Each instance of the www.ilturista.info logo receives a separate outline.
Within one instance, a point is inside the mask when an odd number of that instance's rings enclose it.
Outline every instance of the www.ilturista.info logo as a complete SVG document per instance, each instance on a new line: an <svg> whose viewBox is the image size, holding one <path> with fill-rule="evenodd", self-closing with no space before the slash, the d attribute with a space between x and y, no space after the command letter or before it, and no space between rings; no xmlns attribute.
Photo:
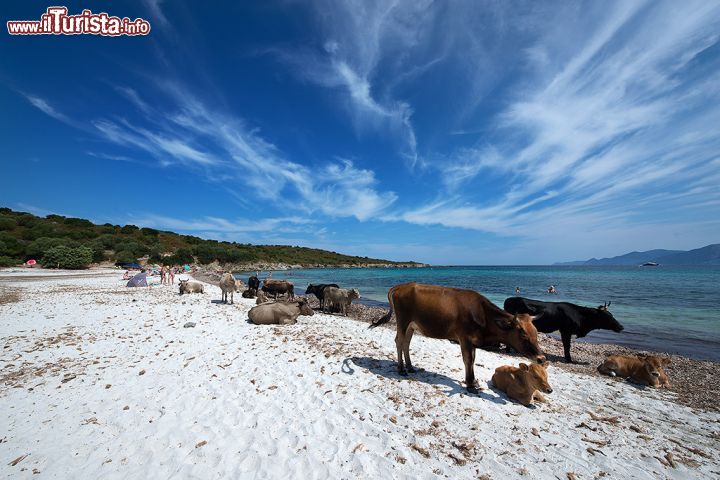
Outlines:
<svg viewBox="0 0 720 480"><path fill-rule="evenodd" d="M104 13L94 14L88 9L83 10L80 15L68 15L68 7L54 6L48 8L39 21L28 20L24 21L7 21L8 33L12 35L68 35L87 34L109 36L117 36L126 35L130 36L143 35L148 35L151 29L150 23L140 17L131 21L128 17L121 18Z"/></svg>

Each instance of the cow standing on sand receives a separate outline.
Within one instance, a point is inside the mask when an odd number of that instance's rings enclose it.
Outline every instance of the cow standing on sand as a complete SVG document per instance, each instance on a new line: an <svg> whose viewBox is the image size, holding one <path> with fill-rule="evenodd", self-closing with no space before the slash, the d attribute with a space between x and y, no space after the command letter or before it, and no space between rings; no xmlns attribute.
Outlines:
<svg viewBox="0 0 720 480"><path fill-rule="evenodd" d="M287 303L283 302L278 302L264 303L256 306L250 309L248 316L251 322L258 325L279 324L284 325L297 323L297 318L300 314L309 316L314 315L314 311L308 304L306 299L301 297L299 301Z"/></svg>
<svg viewBox="0 0 720 480"><path fill-rule="evenodd" d="M224 273L221 278L219 283L222 293L222 300L224 303L228 303L228 292L230 295L230 303L234 305L234 293L237 289L237 285L234 276L230 273Z"/></svg>
<svg viewBox="0 0 720 480"><path fill-rule="evenodd" d="M180 295L192 293L204 293L204 287L202 283L196 281L184 280L179 280L179 293Z"/></svg>
<svg viewBox="0 0 720 480"><path fill-rule="evenodd" d="M414 371L409 354L409 345L415 330L430 338L455 340L460 344L465 370L466 389L472 393L478 392L474 371L475 349L491 342L501 342L510 345L519 352L541 364L546 361L537 343L537 331L532 323L532 317L525 314L513 316L502 310L476 291L413 283L406 283L391 288L388 293L390 311L385 315L371 324L370 328L374 328L389 321L394 311L396 317L397 329L396 342L398 361L398 371L402 376Z"/></svg>
<svg viewBox="0 0 720 480"><path fill-rule="evenodd" d="M524 313L540 316L533 322L538 332L549 333L560 330L564 351L565 362L571 363L570 346L573 333L578 338L584 337L591 331L597 329L604 329L621 332L624 328L613 316L608 310L610 303L595 308L585 307L566 302L547 302L518 297L510 297L504 301L504 308L507 312L515 314Z"/></svg>
<svg viewBox="0 0 720 480"><path fill-rule="evenodd" d="M294 298L294 286L292 283L285 280L280 280L266 279L261 290L267 294L273 296L276 300L278 295L282 295L287 294L288 300L292 301Z"/></svg>
<svg viewBox="0 0 720 480"><path fill-rule="evenodd" d="M325 300L324 305L325 309L330 313L335 308L339 309L340 313L345 316L347 316L347 311L352 301L352 300L360 298L360 294L358 289L342 289L335 287L328 287L324 289L324 296Z"/></svg>
<svg viewBox="0 0 720 480"><path fill-rule="evenodd" d="M305 295L314 294L318 300L321 311L324 309L325 295L324 290L328 287L332 287L339 288L338 284L309 284L306 290Z"/></svg>
<svg viewBox="0 0 720 480"><path fill-rule="evenodd" d="M248 288L249 296L246 298L253 298L256 294L257 296L257 292L260 287L260 282L257 276L254 275L249 277L248 284Z"/></svg>

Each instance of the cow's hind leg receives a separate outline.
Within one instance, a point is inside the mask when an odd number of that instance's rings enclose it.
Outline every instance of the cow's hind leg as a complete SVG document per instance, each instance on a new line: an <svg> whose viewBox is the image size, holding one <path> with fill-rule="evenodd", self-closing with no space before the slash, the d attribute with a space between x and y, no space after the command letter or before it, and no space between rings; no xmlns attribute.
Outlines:
<svg viewBox="0 0 720 480"><path fill-rule="evenodd" d="M465 380L466 384L466 388L469 393L478 393L477 383L475 379L474 372L475 347L469 339L463 339L459 341L466 372Z"/></svg>
<svg viewBox="0 0 720 480"><path fill-rule="evenodd" d="M403 350L407 371L410 373L415 373L415 370L412 364L410 359L409 348L410 343L414 333L414 328L411 326L409 326L406 331L404 344L403 346Z"/></svg>
<svg viewBox="0 0 720 480"><path fill-rule="evenodd" d="M407 372L405 369L403 361L403 352L405 341L405 335L402 331L402 330L398 324L396 337L395 341L397 349L398 361L398 373L403 376L407 376Z"/></svg>

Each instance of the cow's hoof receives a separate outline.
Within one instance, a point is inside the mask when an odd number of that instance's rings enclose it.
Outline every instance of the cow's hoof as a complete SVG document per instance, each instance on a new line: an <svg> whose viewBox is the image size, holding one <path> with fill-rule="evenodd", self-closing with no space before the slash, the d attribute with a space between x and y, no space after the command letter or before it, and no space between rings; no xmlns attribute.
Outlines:
<svg viewBox="0 0 720 480"><path fill-rule="evenodd" d="M406 376L408 376L408 372L405 370L399 370L398 372L400 376L408 377Z"/></svg>
<svg viewBox="0 0 720 480"><path fill-rule="evenodd" d="M475 386L471 386L466 388L466 391L471 394L479 394L480 390Z"/></svg>

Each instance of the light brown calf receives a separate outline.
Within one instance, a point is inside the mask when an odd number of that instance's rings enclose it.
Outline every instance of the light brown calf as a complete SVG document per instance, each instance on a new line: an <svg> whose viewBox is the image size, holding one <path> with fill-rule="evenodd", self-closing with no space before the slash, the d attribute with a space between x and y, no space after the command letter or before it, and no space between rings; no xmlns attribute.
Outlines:
<svg viewBox="0 0 720 480"><path fill-rule="evenodd" d="M656 388L665 387L669 387L669 381L667 375L662 367L670 364L670 359L651 355L639 355L635 356L611 355L598 367L598 371L603 374L628 378L632 381L637 383L651 386Z"/></svg>
<svg viewBox="0 0 720 480"><path fill-rule="evenodd" d="M493 385L507 394L507 396L517 401L523 405L528 406L535 400L542 402L546 401L542 393L552 393L553 389L549 386L547 375L547 363L540 365L536 364L530 365L521 362L518 367L506 365L497 368L492 378Z"/></svg>

